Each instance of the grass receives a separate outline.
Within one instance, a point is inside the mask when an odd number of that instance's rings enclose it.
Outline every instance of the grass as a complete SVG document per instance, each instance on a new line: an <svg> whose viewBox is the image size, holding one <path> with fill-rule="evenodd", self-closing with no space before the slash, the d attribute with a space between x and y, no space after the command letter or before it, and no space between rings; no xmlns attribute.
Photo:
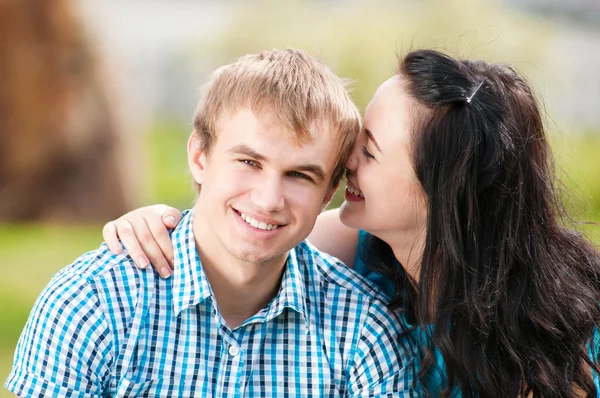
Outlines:
<svg viewBox="0 0 600 398"><path fill-rule="evenodd" d="M0 378L3 383L10 371L14 349L22 329L38 294L57 271L70 263L80 255L99 246L101 242L101 225L88 225L70 226L25 224L21 225L0 225L0 271L2 275L0 282ZM166 203L182 209L190 206L193 195L188 175L185 145L189 129L185 126L159 123L151 131L148 137L149 175L153 177L149 182L149 190L144 203ZM600 172L600 135L583 135L556 143L562 176L576 198L570 203L576 219L600 222L600 181L596 180ZM596 243L600 243L600 226L585 226L581 229ZM337 206L342 200L342 190L336 194L332 204ZM13 396L6 390L0 389L0 398Z"/></svg>
<svg viewBox="0 0 600 398"><path fill-rule="evenodd" d="M0 285L0 379L3 384L10 371L13 355L19 336L37 296L55 273L85 252L96 248L101 242L101 226L57 226L29 224L25 225L0 225L0 270L2 277ZM6 389L0 389L0 397L12 396Z"/></svg>

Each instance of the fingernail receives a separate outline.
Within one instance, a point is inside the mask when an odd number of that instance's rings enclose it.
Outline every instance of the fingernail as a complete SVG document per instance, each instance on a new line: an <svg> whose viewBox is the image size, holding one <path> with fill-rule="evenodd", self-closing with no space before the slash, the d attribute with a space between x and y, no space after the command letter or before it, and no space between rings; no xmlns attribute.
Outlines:
<svg viewBox="0 0 600 398"><path fill-rule="evenodd" d="M173 216L169 216L165 218L166 223L170 226L173 227L175 226L175 218Z"/></svg>
<svg viewBox="0 0 600 398"><path fill-rule="evenodd" d="M169 269L166 267L162 267L160 273L161 277L165 278L165 279L169 278L171 274Z"/></svg>
<svg viewBox="0 0 600 398"><path fill-rule="evenodd" d="M145 269L149 264L149 262L146 257L142 256L141 255L138 259L138 264L139 268Z"/></svg>

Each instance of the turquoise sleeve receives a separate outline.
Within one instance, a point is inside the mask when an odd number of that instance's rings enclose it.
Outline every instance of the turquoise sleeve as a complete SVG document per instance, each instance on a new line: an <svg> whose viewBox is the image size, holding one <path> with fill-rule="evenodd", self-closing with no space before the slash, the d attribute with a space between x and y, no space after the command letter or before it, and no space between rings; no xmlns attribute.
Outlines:
<svg viewBox="0 0 600 398"><path fill-rule="evenodd" d="M392 280L377 272L370 270L367 265L367 260L369 253L369 247L371 239L371 235L367 231L360 230L358 236L357 250L356 251L354 266L354 270L361 275L375 284L385 293L388 298L392 298L395 294L395 288Z"/></svg>

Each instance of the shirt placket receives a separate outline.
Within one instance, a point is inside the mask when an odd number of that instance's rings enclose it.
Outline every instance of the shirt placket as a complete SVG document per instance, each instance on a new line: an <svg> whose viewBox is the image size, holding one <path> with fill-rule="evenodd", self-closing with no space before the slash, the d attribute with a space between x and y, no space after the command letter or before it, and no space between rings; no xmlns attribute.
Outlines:
<svg viewBox="0 0 600 398"><path fill-rule="evenodd" d="M234 334L225 324L217 309L214 308L213 313L219 328L219 333L221 334L220 363L217 379L217 386L216 397L221 397L225 398L234 397L240 397L243 395L241 377L244 364L242 349Z"/></svg>

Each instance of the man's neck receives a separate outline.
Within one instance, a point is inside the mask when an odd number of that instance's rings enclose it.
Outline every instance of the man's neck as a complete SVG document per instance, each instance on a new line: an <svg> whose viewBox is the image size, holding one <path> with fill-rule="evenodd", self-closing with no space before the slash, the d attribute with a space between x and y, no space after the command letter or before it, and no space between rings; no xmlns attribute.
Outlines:
<svg viewBox="0 0 600 398"><path fill-rule="evenodd" d="M236 327L268 305L268 304L278 293L288 254L286 253L265 263L249 263L236 258L227 251L207 229L197 227L200 221L194 223L194 234L197 248L204 272L210 285L221 314L231 329Z"/></svg>

